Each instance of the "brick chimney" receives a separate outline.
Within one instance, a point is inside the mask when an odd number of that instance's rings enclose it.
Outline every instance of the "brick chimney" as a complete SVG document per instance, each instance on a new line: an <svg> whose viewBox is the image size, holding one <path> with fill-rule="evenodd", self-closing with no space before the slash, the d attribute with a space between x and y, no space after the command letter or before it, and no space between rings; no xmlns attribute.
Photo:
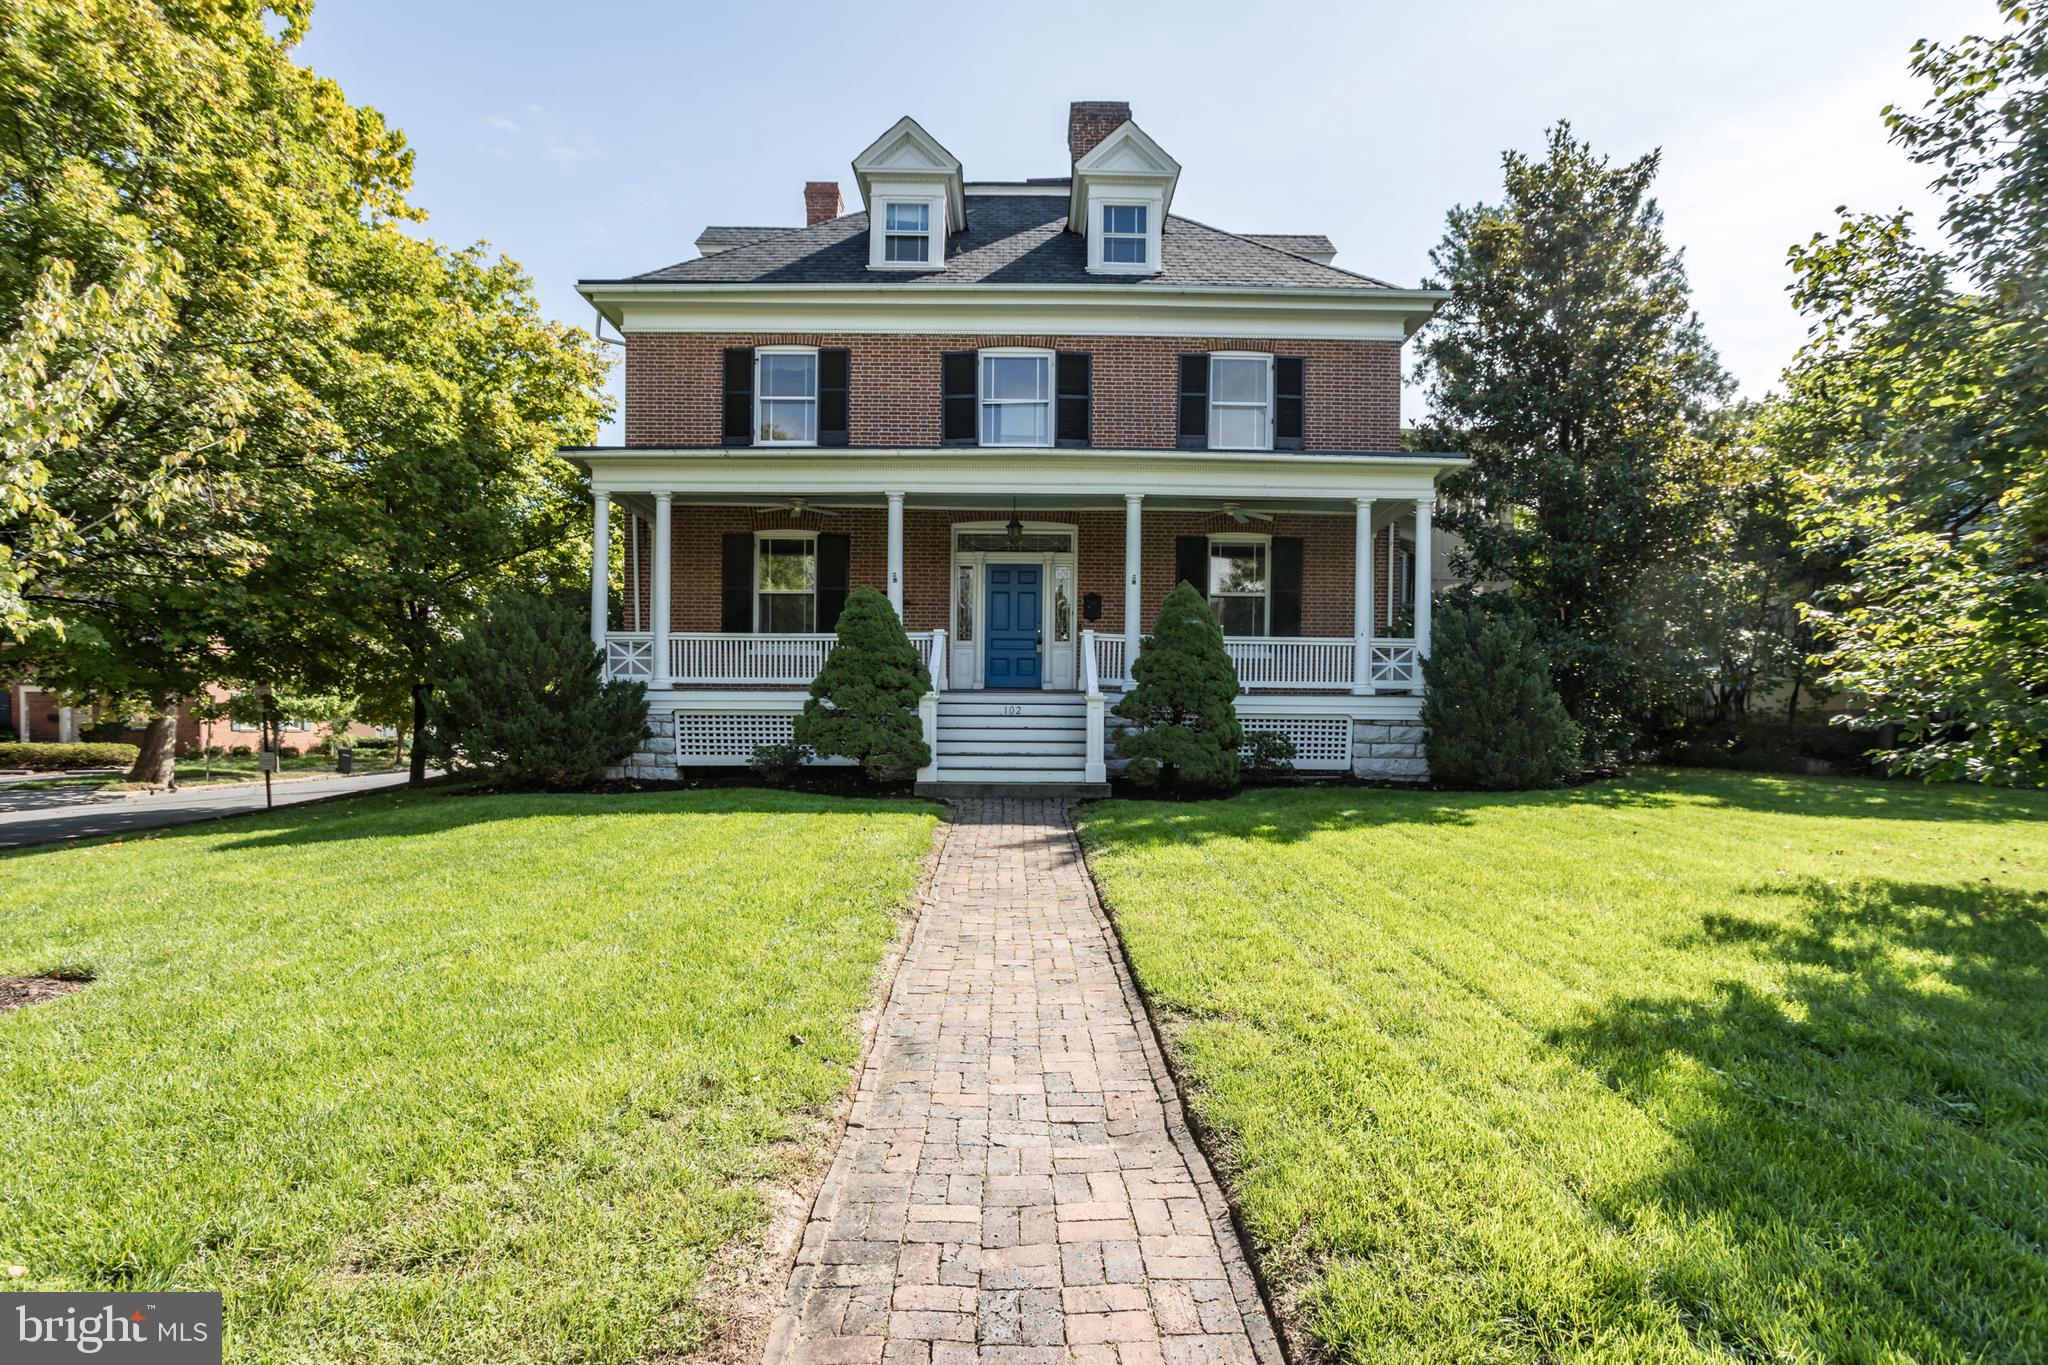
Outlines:
<svg viewBox="0 0 2048 1365"><path fill-rule="evenodd" d="M842 202L841 191L838 182L811 181L805 184L806 227L816 226L835 219L842 214Z"/></svg>
<svg viewBox="0 0 2048 1365"><path fill-rule="evenodd" d="M1068 138L1071 161L1076 162L1092 150L1113 131L1131 118L1130 103L1123 101L1074 101L1070 106Z"/></svg>

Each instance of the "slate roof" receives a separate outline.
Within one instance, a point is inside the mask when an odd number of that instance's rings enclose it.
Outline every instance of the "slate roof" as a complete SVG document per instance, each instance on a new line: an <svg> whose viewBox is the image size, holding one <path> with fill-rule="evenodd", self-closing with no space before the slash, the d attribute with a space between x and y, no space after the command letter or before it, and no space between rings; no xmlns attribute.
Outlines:
<svg viewBox="0 0 2048 1365"><path fill-rule="evenodd" d="M1161 272L1143 277L1089 275L1086 270L1086 243L1066 230L1067 195L974 194L966 194L967 231L949 238L943 268L924 272L876 272L868 270L868 218L859 212L814 227L798 228L629 278L636 283L717 284L853 284L901 286L1087 284L1119 289L1187 286L1394 289L1388 282L1317 263L1256 240L1171 214L1165 222Z"/></svg>
<svg viewBox="0 0 2048 1365"><path fill-rule="evenodd" d="M1336 248L1328 236L1321 234L1290 234L1246 233L1241 235L1250 240L1295 254L1312 257L1317 254L1334 255Z"/></svg>
<svg viewBox="0 0 2048 1365"><path fill-rule="evenodd" d="M701 250L708 248L729 248L747 244L801 229L782 226L723 226L716 225L706 227L695 240L694 244Z"/></svg>

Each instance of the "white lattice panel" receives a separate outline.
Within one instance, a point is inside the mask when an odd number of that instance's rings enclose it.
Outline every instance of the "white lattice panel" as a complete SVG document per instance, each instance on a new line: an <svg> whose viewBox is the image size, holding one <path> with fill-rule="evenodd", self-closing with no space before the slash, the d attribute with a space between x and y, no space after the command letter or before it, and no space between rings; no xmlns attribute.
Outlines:
<svg viewBox="0 0 2048 1365"><path fill-rule="evenodd" d="M1286 735L1295 745L1296 755L1293 761L1298 770L1349 770L1352 760L1352 721L1347 717L1248 717L1241 720L1245 733L1276 731Z"/></svg>
<svg viewBox="0 0 2048 1365"><path fill-rule="evenodd" d="M676 718L678 762L687 765L726 765L745 764L759 745L791 742L793 730L793 716L786 714L678 714Z"/></svg>

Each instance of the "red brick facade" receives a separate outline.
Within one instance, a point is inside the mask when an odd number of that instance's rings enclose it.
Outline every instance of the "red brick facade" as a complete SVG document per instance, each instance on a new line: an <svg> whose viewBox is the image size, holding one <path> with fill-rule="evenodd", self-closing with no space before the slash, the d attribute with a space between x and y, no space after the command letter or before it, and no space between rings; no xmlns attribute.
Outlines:
<svg viewBox="0 0 2048 1365"><path fill-rule="evenodd" d="M671 629L676 632L715 632L721 629L721 547L725 532L837 532L849 536L851 582L886 590L886 515L882 508L849 508L830 518L813 515L793 519L786 511L676 505L672 511ZM1353 627L1354 519L1344 516L1283 515L1241 526L1228 516L1149 510L1142 513L1144 630L1149 630L1166 593L1174 586L1176 537L1197 534L1297 535L1303 539L1302 635L1349 638ZM952 529L954 523L1004 521L1003 512L909 508L904 512L905 622L912 631L948 627ZM1101 594L1101 618L1080 623L1108 636L1123 633L1124 513L1120 510L1032 513L1033 524L1072 525L1077 537L1077 595ZM626 583L623 628L648 630L652 526L645 519L624 516L622 575ZM1376 536L1373 568L1376 632L1385 633L1400 609L1389 601L1387 531Z"/></svg>
<svg viewBox="0 0 2048 1365"><path fill-rule="evenodd" d="M850 350L850 442L857 447L918 447L939 445L941 354L988 347L1035 347L1092 354L1092 445L1103 448L1168 449L1176 444L1179 355L1189 352L1250 351L1299 356L1305 359L1305 445L1308 450L1398 451L1399 447L1400 346L1395 342L1033 335L749 334L627 333L626 337L625 444L644 447L715 447L721 443L723 351L728 347L778 345L844 346Z"/></svg>

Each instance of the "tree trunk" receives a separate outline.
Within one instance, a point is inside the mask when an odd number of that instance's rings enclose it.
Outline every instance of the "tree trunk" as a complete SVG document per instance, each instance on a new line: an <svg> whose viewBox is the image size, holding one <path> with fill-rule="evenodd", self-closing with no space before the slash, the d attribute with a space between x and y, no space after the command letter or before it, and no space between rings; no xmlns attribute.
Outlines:
<svg viewBox="0 0 2048 1365"><path fill-rule="evenodd" d="M169 709L153 710L143 733L143 740L136 760L127 776L127 781L146 785L161 790L175 790L175 748L177 724L176 708L174 703Z"/></svg>
<svg viewBox="0 0 2048 1365"><path fill-rule="evenodd" d="M1787 703L1786 719L1789 724L1796 720L1800 689L1800 678L1795 674L1791 680L1790 694Z"/></svg>
<svg viewBox="0 0 2048 1365"><path fill-rule="evenodd" d="M422 786L426 779L426 751L421 741L427 721L428 686L423 683L415 683L412 689L413 713L412 724L413 746L410 759L408 786Z"/></svg>

